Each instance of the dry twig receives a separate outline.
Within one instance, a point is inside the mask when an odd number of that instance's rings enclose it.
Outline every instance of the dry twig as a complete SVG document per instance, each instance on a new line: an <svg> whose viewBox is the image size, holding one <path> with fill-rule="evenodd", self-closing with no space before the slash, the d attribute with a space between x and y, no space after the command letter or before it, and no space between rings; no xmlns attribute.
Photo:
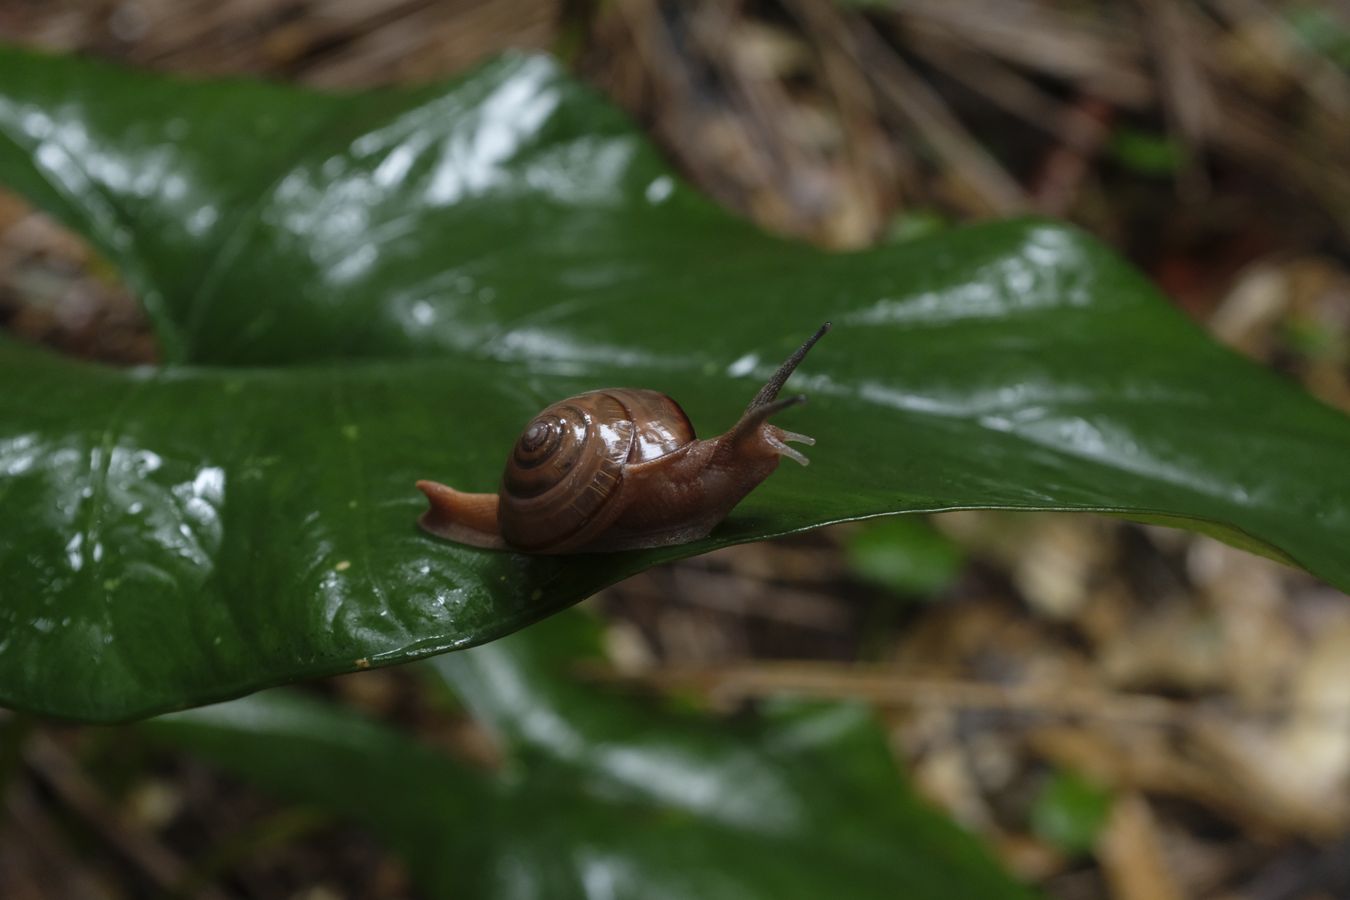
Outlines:
<svg viewBox="0 0 1350 900"><path fill-rule="evenodd" d="M29 737L24 753L25 762L51 787L67 806L89 824L100 837L145 873L160 890L171 892L184 884L191 873L190 867L152 835L122 814L61 747L45 735L38 733ZM195 895L200 900L228 900L228 896L216 886L202 886Z"/></svg>

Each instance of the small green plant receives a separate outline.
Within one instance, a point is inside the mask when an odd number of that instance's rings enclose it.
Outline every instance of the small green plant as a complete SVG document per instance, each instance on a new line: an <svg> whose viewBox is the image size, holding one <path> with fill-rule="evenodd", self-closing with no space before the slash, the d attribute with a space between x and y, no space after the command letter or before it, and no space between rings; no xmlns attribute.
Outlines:
<svg viewBox="0 0 1350 900"><path fill-rule="evenodd" d="M1113 798L1109 791L1080 774L1072 771L1056 771L1049 776L1038 793L1031 809L1031 829L1039 836L1064 852L1075 855L1090 853L1094 848L1110 813Z"/></svg>
<svg viewBox="0 0 1350 900"><path fill-rule="evenodd" d="M918 517L890 517L869 524L849 536L844 543L851 570L861 577L905 597L921 597L933 594L951 585L965 560L961 547Z"/></svg>

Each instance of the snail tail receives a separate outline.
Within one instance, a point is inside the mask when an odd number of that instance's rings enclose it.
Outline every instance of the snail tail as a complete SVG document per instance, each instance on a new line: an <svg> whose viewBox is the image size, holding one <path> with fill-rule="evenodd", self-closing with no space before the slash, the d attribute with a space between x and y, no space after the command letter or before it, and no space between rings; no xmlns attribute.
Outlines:
<svg viewBox="0 0 1350 900"><path fill-rule="evenodd" d="M498 495L461 492L437 482L423 480L416 482L416 487L425 494L431 506L417 522L427 532L446 539L471 546L492 549L507 549L498 525Z"/></svg>

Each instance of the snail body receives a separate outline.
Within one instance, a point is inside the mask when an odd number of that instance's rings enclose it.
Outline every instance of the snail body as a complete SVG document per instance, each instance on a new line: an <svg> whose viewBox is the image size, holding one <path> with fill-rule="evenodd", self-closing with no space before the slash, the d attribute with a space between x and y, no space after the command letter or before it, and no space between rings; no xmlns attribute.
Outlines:
<svg viewBox="0 0 1350 900"><path fill-rule="evenodd" d="M807 398L800 396L777 399L784 383L817 340L830 328L828 322L785 361L729 431L715 438L698 440L686 414L673 399L656 391L641 389L608 389L587 392L550 405L526 426L509 457L498 494L465 493L432 481L416 482L431 504L418 523L433 535L470 546L545 554L603 552L674 545L706 537L745 496L773 472L784 455L805 466L808 460L786 442L815 443L811 438L779 428L767 419Z"/></svg>

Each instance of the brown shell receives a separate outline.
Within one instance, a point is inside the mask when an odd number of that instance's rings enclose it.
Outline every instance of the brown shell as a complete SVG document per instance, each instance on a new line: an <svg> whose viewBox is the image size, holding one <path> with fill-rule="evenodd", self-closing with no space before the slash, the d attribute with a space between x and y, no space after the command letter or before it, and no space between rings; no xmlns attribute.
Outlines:
<svg viewBox="0 0 1350 900"><path fill-rule="evenodd" d="M502 536L511 546L528 551L542 551L580 545L609 526L622 511L624 470L628 464L649 461L673 452L696 438L684 411L670 397L652 390L612 389L585 393L548 406L525 427L508 460L500 490L499 517Z"/></svg>

